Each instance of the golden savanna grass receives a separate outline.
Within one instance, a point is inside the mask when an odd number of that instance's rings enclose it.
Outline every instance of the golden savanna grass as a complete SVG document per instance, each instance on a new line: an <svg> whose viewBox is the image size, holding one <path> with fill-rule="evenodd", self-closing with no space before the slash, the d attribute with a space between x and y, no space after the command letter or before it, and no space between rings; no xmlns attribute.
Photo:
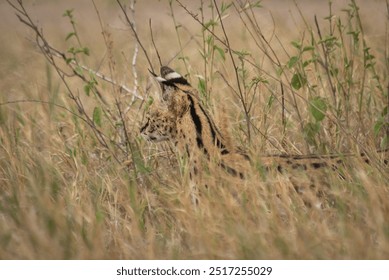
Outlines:
<svg viewBox="0 0 389 280"><path fill-rule="evenodd" d="M68 65L56 57L57 67L66 71L65 83L35 45L35 33L17 20L14 9L4 1L0 4L0 92L0 259L385 259L389 258L389 197L388 166L382 165L374 151L387 145L386 126L388 70L387 41L388 15L386 1L337 1L331 6L325 1L262 1L259 8L240 0L229 6L219 1L204 1L202 9L199 1L138 1L132 14L130 1L124 1L129 18L135 22L137 34L144 48L139 46L117 1L42 1L25 2L27 11L52 46L68 55L71 47L88 47L89 54L76 54L77 62L110 78L136 92L140 99L83 70L89 84L70 72ZM199 90L202 102L222 127L227 127L234 142L248 151L255 160L247 180L238 183L225 177L223 172L210 166L202 174L209 187L202 193L199 207L195 207L191 200L187 164L174 153L174 149L168 142L156 145L145 142L139 135L139 126L148 107L158 101L159 88L151 79L148 69L160 67L156 48L163 62L183 74ZM263 172L261 154L353 153L368 152L373 164L367 166L359 156L350 158L338 172L328 170L320 173L331 188L327 190L336 203L321 209L306 206L286 174L279 174L275 171ZM71 9L78 36L66 38L73 30L65 11ZM296 177L303 182L310 175L299 172ZM106 103L93 93L96 86ZM83 106L80 110L71 95ZM84 120L87 116L93 122L88 125Z"/></svg>

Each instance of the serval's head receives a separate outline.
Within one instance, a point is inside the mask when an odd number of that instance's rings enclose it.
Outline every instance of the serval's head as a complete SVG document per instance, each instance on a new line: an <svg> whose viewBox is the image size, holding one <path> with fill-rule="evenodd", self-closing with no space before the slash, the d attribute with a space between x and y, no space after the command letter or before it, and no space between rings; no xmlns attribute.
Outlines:
<svg viewBox="0 0 389 280"><path fill-rule="evenodd" d="M185 109L186 105L182 97L185 95L181 88L186 87L190 88L190 86L186 79L176 72L167 66L163 66L160 71L161 75L159 76L150 71L150 72L154 77L161 87L162 92L161 93L163 103L167 106L168 110L154 109L152 107L145 117L145 121L141 127L140 131L142 136L149 141L157 142L169 140L175 140L177 132L176 124L177 118Z"/></svg>
<svg viewBox="0 0 389 280"><path fill-rule="evenodd" d="M173 115L166 111L156 110L152 110L147 113L145 117L145 121L140 130L141 135L148 141L159 142L169 140L175 140L177 132L176 125L176 121Z"/></svg>
<svg viewBox="0 0 389 280"><path fill-rule="evenodd" d="M160 77L154 73L150 71L150 72L155 78L161 87L162 93L162 100L166 103L171 103L173 97L177 96L177 93L193 93L194 90L187 80L181 75L170 68L166 66L162 66L160 70Z"/></svg>

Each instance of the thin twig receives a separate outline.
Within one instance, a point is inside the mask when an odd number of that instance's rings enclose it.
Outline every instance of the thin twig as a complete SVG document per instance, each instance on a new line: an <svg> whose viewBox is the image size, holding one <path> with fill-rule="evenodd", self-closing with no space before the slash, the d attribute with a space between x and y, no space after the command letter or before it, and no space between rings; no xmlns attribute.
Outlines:
<svg viewBox="0 0 389 280"><path fill-rule="evenodd" d="M138 42L135 42L134 47L134 51L132 61L132 69L134 81L134 90L133 88L134 93L136 93L138 89L138 76L136 68L136 65L138 53ZM132 0L130 5L130 9L132 17L133 19L135 16L135 0ZM131 24L133 27L134 32L136 32L136 25L134 19L131 23ZM134 100L135 99L131 100L134 101Z"/></svg>
<svg viewBox="0 0 389 280"><path fill-rule="evenodd" d="M123 130L122 128L121 131L124 135L125 140L124 143L126 143L130 144L130 138L128 134L128 131L126 126L125 117L122 111L120 105L120 103L116 98L115 103L115 104L118 110L119 114L119 116L121 120L123 126ZM126 152L126 157L128 156L128 152ZM123 141L122 140L120 144L122 144ZM120 137L121 139L121 136Z"/></svg>
<svg viewBox="0 0 389 280"><path fill-rule="evenodd" d="M275 35L275 29L274 27L271 35L270 40L267 40L263 34L256 19L254 12L250 5L251 16L248 14L247 9L243 8L245 4L241 1L239 1L239 8L243 11L255 32L255 33L259 38L262 43L262 46L260 46L256 39L254 35L248 27L242 16L235 3L233 5L239 16L242 22L245 26L257 46L272 63L272 64L279 68L282 68L282 65L274 49L271 45L270 42ZM283 135L285 135L286 128L285 103L285 96L284 87L282 81L279 81L281 90L281 115L283 130ZM274 58L267 52L266 46L270 50L274 57ZM275 26L275 22L273 17L271 13L271 17L273 21L273 26Z"/></svg>
<svg viewBox="0 0 389 280"><path fill-rule="evenodd" d="M231 46L229 40L229 38L225 29L222 17L219 10L216 0L213 0L215 8L217 12L220 23L224 36L224 37L229 55L234 68L235 77L237 84L239 96L239 98L243 107L245 115L247 128L247 136L250 143L251 139L250 118L249 112L247 109L247 105L245 101L246 101L244 97L238 71L238 66L237 66L233 55Z"/></svg>
<svg viewBox="0 0 389 280"><path fill-rule="evenodd" d="M120 1L121 0L117 0L117 2L125 17L127 22L131 29L135 38L142 50L149 64L150 69L154 72L155 72L153 66L146 50L142 43L134 26L127 13L125 8Z"/></svg>
<svg viewBox="0 0 389 280"><path fill-rule="evenodd" d="M333 98L333 101L336 107L337 102L336 95L336 89L332 82L329 67L328 56L328 52L324 43L321 44L322 48L324 57L324 68L326 72L330 86ZM315 14L314 19L315 23L320 41L323 41L321 31L318 22L317 17Z"/></svg>
<svg viewBox="0 0 389 280"><path fill-rule="evenodd" d="M181 53L181 50L179 51L172 57L171 56L170 60L165 64L168 65ZM182 47L182 49L185 49L190 43L194 38L194 36L191 36L188 40Z"/></svg>
<svg viewBox="0 0 389 280"><path fill-rule="evenodd" d="M125 85L122 85L118 83L109 77L105 75L100 72L98 72L83 65L79 65L81 68L92 73L97 77L113 85L117 86L119 89L119 91L124 91L133 96L133 98L136 98L140 100L143 100L144 98L138 94L133 90L132 90Z"/></svg>
<svg viewBox="0 0 389 280"><path fill-rule="evenodd" d="M153 46L158 58L160 66L161 67L163 66L161 58L159 54L158 48L156 46L154 39L152 28L151 19L149 19L149 26L151 38Z"/></svg>
<svg viewBox="0 0 389 280"><path fill-rule="evenodd" d="M178 28L183 26L177 23L173 7L173 1L169 1L169 4L171 15L173 22L177 38L180 50L179 53L181 56L183 62L187 73L189 72L189 70L185 56L184 52L184 48L182 44L180 34Z"/></svg>
<svg viewBox="0 0 389 280"><path fill-rule="evenodd" d="M93 5L98 18L102 35L106 48L108 55L108 61L110 73L110 75L113 79L115 71L114 72L115 64L113 61L112 48L112 42L109 38L109 33L105 30L101 16L99 11L94 0L92 0ZM99 69L104 60L105 56L106 55L104 55L99 67L96 69ZM115 92L115 85L112 84L113 88L113 92Z"/></svg>

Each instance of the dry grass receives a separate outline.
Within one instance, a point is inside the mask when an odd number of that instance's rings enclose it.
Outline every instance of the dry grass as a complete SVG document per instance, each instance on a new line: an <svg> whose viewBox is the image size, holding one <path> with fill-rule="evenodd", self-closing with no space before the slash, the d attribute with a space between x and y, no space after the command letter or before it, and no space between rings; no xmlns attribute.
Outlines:
<svg viewBox="0 0 389 280"><path fill-rule="evenodd" d="M337 204L326 209L306 208L287 177L273 172L262 174L259 155L285 152L293 154L372 151L385 144L385 126L378 130L384 119L387 94L387 14L384 0L360 4L359 17L345 13L341 8L350 8L348 1L336 1L331 24L323 18L329 14L328 4L321 1L297 1L298 7L288 1L263 1L264 8L252 9L261 29L255 29L242 12L242 20L232 5L223 20L231 46L224 46L198 23L175 1L170 8L168 1L139 1L135 7L136 30L155 68L160 66L151 39L148 21L151 17L154 37L162 62L174 68L187 76L193 85L202 89L199 74L207 80L201 98L218 120L228 119L232 138L251 153L258 162L249 172L250 178L241 184L225 179L222 173L212 168L203 174L210 187L202 196L200 207L195 210L190 198L186 164L178 161L169 144L152 145L139 138L138 127L150 97L157 101L158 87L151 83L146 57L139 48L136 66L138 93L145 102L123 93L108 83L98 80L98 87L108 104L83 91L85 84L75 77L66 78L68 89L31 41L35 35L18 21L9 5L0 3L0 31L2 44L0 48L1 102L16 100L43 100L51 103L22 102L0 105L0 259L385 259L389 258L389 197L388 166L365 165L358 157L350 159L343 173L345 180L330 171L323 173ZM69 20L61 15L72 7L82 45L90 48L90 56L79 56L80 62L109 76L132 89L135 84L132 62L135 40L116 1L95 1L109 42L104 42L95 8L89 1L37 1L34 6L25 6L43 29L46 39L62 52L76 44L74 38L64 41L71 28ZM324 120L317 120L308 101L323 100L327 106ZM312 17L316 13L323 40L332 32L336 43L326 41L324 52ZM239 50L242 54L231 53L240 70L241 96L229 54L230 50ZM204 5L204 22L217 17L217 10L209 8L208 0ZM292 76L299 72L307 82L300 89L293 88ZM201 19L200 4L189 0L186 7ZM79 96L85 111L80 110L69 96L69 88L74 96ZM313 48L305 52L292 46L292 40ZM91 127L74 114L91 117L96 127ZM210 27L218 37L224 38L220 24ZM106 136L107 145L103 146L96 133L96 128ZM101 110L101 122L92 116L97 107ZM245 113L243 108L252 97L253 107ZM281 83L284 91L284 118L282 114ZM332 75L323 67L326 55ZM306 66L302 63L316 56L320 58ZM207 64L199 53L209 51ZM336 19L341 19L344 28L337 30ZM127 139L123 135L123 119L126 125ZM332 95L331 81L337 93ZM298 174L303 181L306 174Z"/></svg>

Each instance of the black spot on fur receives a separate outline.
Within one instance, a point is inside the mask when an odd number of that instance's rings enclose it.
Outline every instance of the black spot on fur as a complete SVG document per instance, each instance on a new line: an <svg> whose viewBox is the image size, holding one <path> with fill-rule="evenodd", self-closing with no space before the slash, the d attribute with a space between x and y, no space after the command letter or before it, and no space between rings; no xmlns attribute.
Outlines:
<svg viewBox="0 0 389 280"><path fill-rule="evenodd" d="M224 164L225 163L220 163L220 166L224 169L231 175L237 177L241 178L239 179L244 179L245 177L243 173L241 172L236 171L235 169L231 167Z"/></svg>
<svg viewBox="0 0 389 280"><path fill-rule="evenodd" d="M325 162L314 162L310 164L312 168L313 167L315 169L322 168L327 166L327 163Z"/></svg>
<svg viewBox="0 0 389 280"><path fill-rule="evenodd" d="M197 175L198 174L198 170L196 166L195 167L194 165L193 170L194 175Z"/></svg>
<svg viewBox="0 0 389 280"><path fill-rule="evenodd" d="M186 152L188 156L189 158L190 156L190 154L189 147L186 143L185 148Z"/></svg>

